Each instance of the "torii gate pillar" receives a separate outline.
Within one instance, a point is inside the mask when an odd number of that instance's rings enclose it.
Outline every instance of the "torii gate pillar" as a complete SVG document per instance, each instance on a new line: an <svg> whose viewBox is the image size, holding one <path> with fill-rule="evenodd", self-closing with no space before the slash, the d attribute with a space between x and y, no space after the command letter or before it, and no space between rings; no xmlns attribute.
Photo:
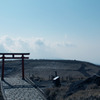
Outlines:
<svg viewBox="0 0 100 100"><path fill-rule="evenodd" d="M0 55L2 55L2 57L0 57L1 60L2 58L2 65L1 76L1 80L4 80L4 65L5 59L22 59L22 79L26 78L24 76L24 59L29 59L29 57L24 57L24 55L29 55L31 53L0 53ZM6 55L12 55L12 57L6 57ZM21 55L21 57L15 57L15 55Z"/></svg>

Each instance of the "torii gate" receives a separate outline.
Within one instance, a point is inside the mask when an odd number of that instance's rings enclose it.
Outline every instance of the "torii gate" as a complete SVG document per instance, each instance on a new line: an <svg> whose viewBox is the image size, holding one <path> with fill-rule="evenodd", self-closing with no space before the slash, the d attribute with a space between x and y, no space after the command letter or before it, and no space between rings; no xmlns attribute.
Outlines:
<svg viewBox="0 0 100 100"><path fill-rule="evenodd" d="M1 76L1 80L4 80L4 65L5 59L22 59L22 79L24 79L24 59L29 59L29 57L24 57L24 55L29 55L31 53L0 53L0 55L2 55L0 58L1 60L2 58L2 65ZM20 55L22 57L16 57L16 55ZM6 57L6 55L10 55L10 57ZM11 58L11 56L12 56L12 57Z"/></svg>

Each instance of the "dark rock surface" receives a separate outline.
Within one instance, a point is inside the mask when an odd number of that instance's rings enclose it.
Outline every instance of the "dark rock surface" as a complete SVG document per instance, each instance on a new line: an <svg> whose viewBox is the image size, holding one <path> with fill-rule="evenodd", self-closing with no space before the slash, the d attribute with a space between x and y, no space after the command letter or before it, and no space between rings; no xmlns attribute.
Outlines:
<svg viewBox="0 0 100 100"><path fill-rule="evenodd" d="M98 87L99 85L100 87L100 76L96 75L94 75L90 77L85 80L80 82L80 81L77 82L70 85L70 87L66 94L66 96L72 95L73 94L77 92L77 91L84 90L88 89L89 85L91 85L96 84L94 85Z"/></svg>

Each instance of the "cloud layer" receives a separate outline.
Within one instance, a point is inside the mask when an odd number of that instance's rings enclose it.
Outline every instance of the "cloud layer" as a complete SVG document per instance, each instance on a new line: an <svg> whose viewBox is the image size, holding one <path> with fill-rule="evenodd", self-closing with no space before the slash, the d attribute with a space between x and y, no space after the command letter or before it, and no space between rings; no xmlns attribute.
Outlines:
<svg viewBox="0 0 100 100"><path fill-rule="evenodd" d="M64 57L66 54L66 49L69 48L74 47L74 45L68 42L57 42L57 41L52 43L48 42L43 38L34 37L28 38L15 38L7 36L3 36L1 37L0 38L0 52L4 52L2 53L6 52L8 53L13 52L11 53L16 52L16 53L21 52L28 52L32 55L29 57L36 59L50 59L54 58L55 59L59 59L64 58Z"/></svg>
<svg viewBox="0 0 100 100"><path fill-rule="evenodd" d="M17 38L7 36L3 36L1 37L0 38L0 52L3 53L7 52L8 53L30 53L30 58L33 59L72 59L88 61L96 63L99 63L100 55L100 53L98 51L100 48L100 46L94 43L95 44L89 43L79 43L76 45L72 43L67 41L67 39L59 42L57 41L53 42L55 41L50 42L50 41L45 39L41 37L35 37L27 38L19 37L21 38L15 37Z"/></svg>

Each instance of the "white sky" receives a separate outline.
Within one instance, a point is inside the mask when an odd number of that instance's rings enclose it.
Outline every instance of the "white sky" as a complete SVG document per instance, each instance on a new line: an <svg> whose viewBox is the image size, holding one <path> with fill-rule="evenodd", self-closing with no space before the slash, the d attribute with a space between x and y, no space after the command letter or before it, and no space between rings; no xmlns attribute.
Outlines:
<svg viewBox="0 0 100 100"><path fill-rule="evenodd" d="M100 52L99 54L100 48L100 44L99 46L100 40L100 0L54 0L24 0L7 0L3 1L0 1L0 52L30 52L31 56L30 57L34 59L72 59L88 61L95 63L100 64Z"/></svg>

